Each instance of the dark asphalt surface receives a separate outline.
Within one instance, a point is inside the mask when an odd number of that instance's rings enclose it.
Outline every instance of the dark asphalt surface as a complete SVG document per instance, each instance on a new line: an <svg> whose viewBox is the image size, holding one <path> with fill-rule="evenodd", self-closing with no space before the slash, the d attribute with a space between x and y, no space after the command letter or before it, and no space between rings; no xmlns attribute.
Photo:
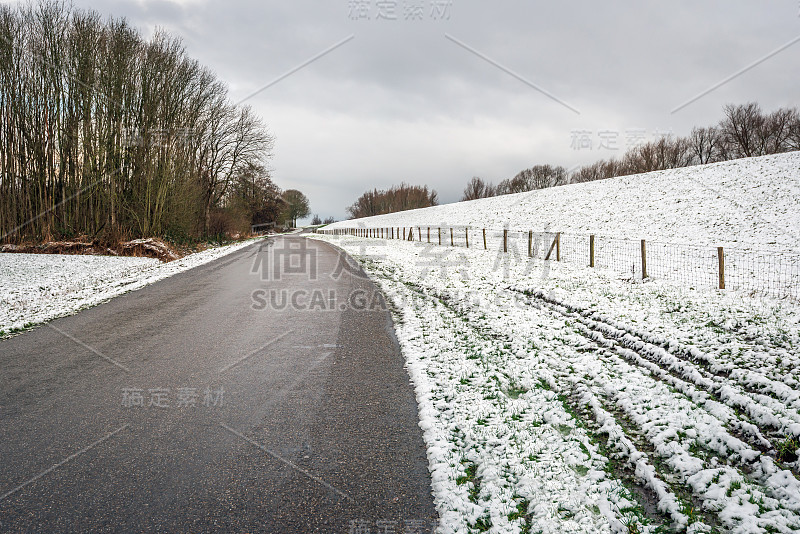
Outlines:
<svg viewBox="0 0 800 534"><path fill-rule="evenodd" d="M368 527L370 532L431 532L436 518L415 398L394 336L389 313L371 304L381 302L374 285L341 261L340 253L331 246L296 236L260 242L223 258L0 343L0 531L61 532L89 531L160 532L349 532Z"/></svg>

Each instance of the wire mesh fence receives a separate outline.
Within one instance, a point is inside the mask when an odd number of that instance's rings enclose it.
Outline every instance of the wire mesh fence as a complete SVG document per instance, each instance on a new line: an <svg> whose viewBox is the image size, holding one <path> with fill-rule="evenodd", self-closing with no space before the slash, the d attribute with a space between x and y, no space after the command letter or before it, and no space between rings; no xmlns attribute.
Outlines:
<svg viewBox="0 0 800 534"><path fill-rule="evenodd" d="M668 243L556 232L539 232L508 229L495 229L442 224L435 226L370 228L320 229L319 233L334 235L345 235L421 242L450 247L474 248L521 257L527 257L568 263L611 270L631 279L663 279L677 282L691 288L708 288L731 289L748 293L800 300L800 254L795 254Z"/></svg>

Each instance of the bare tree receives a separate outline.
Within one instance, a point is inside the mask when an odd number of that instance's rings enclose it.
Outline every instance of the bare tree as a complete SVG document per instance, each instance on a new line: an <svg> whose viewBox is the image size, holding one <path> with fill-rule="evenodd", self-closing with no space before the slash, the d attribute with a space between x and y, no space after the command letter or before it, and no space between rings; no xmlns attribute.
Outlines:
<svg viewBox="0 0 800 534"><path fill-rule="evenodd" d="M718 130L714 127L705 127L701 128L693 128L689 136L690 148L691 152L699 164L707 164L716 161L720 151L722 139Z"/></svg>
<svg viewBox="0 0 800 534"><path fill-rule="evenodd" d="M797 110L793 108L783 108L770 113L766 118L764 122L764 127L761 133L761 144L763 153L768 154L780 153L792 150L792 128L797 124L799 117Z"/></svg>
<svg viewBox="0 0 800 534"><path fill-rule="evenodd" d="M796 150L800 150L800 116L796 115L795 119L790 127L790 131L788 140L788 144L789 150L795 151Z"/></svg>
<svg viewBox="0 0 800 534"><path fill-rule="evenodd" d="M207 229L211 212L225 208L232 181L240 170L269 158L273 142L265 127L248 108L240 109L231 106L225 86L209 71L188 56L178 40L159 30L147 41L123 19L104 20L97 12L75 9L61 0L43 0L18 6L0 5L0 232L8 240L20 240L26 236L46 239L60 235L96 235L100 234L149 235L176 232L196 235Z"/></svg>
<svg viewBox="0 0 800 534"><path fill-rule="evenodd" d="M358 218L432 206L438 205L438 194L426 186L411 186L404 183L399 186L394 186L386 190L377 190L367 191L358 198L354 204L346 209L352 218Z"/></svg>
<svg viewBox="0 0 800 534"><path fill-rule="evenodd" d="M725 117L721 123L720 128L723 134L725 143L733 157L749 157L762 155L760 133L763 129L765 119L757 102L743 105L726 105L724 109Z"/></svg>
<svg viewBox="0 0 800 534"><path fill-rule="evenodd" d="M529 191L567 184L568 180L566 169L560 166L544 165L536 165L528 169L521 171L511 179L504 180L499 183L497 187L497 194L509 194Z"/></svg>
<svg viewBox="0 0 800 534"><path fill-rule="evenodd" d="M466 201L495 196L496 192L496 188L490 183L485 181L479 177L475 176L470 181L465 188L462 196L461 201Z"/></svg>

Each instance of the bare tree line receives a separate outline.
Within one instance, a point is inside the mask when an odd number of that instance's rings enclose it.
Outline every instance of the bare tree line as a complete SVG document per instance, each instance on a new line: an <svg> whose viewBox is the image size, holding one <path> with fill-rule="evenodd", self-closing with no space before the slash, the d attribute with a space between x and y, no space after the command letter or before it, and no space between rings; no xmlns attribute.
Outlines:
<svg viewBox="0 0 800 534"><path fill-rule="evenodd" d="M438 204L438 194L426 186L413 186L405 184L394 186L386 190L374 190L365 192L354 204L347 208L351 218L359 218L413 209L433 206Z"/></svg>
<svg viewBox="0 0 800 534"><path fill-rule="evenodd" d="M666 136L657 140L638 145L628 150L621 159L602 160L582 167L569 175L562 166L538 165L520 172L514 178L502 181L496 186L478 177L473 177L463 192L462 201L527 191L571 183L579 183L621 176L764 155L800 150L800 115L796 108L782 108L770 113L764 113L756 102L742 105L727 105L724 109L724 118L715 126L694 128L687 137Z"/></svg>
<svg viewBox="0 0 800 534"><path fill-rule="evenodd" d="M267 204L279 194L265 166L274 142L263 123L250 108L232 105L225 85L208 69L189 57L178 40L159 30L147 41L123 19L102 20L97 12L74 9L61 1L47 1L18 6L0 5L0 233L7 242L29 238L45 239L67 235L115 235L142 236L172 233L189 236L211 233L233 214L245 220L264 216L263 210L277 210Z"/></svg>

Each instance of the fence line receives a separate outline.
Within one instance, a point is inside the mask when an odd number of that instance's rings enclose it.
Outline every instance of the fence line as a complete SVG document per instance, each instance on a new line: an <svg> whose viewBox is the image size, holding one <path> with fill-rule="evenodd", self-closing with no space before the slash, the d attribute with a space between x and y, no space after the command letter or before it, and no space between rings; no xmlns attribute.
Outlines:
<svg viewBox="0 0 800 534"><path fill-rule="evenodd" d="M633 279L664 279L678 282L692 288L707 288L730 289L782 298L800 300L800 254L793 254L669 243L590 235L512 230L439 225L430 226L324 229L315 230L320 234L387 239L396 239L448 247L474 248L525 257L566 262L584 266L602 268L621 273Z"/></svg>

